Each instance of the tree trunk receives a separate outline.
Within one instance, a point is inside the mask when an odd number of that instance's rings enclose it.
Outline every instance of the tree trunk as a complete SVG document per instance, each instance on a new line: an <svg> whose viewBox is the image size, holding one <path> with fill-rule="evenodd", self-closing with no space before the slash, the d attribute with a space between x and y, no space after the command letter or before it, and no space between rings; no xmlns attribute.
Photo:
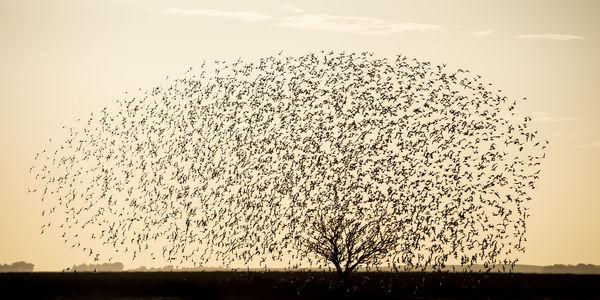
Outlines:
<svg viewBox="0 0 600 300"><path fill-rule="evenodd" d="M344 272L341 267L339 263L334 262L334 265L335 267L339 278L342 279L344 274Z"/></svg>
<svg viewBox="0 0 600 300"><path fill-rule="evenodd" d="M349 276L352 271L352 269L348 268L342 268L339 263L334 263L338 276L338 277L342 282L346 282Z"/></svg>
<svg viewBox="0 0 600 300"><path fill-rule="evenodd" d="M346 282L348 278L352 271L352 270L347 268L343 273L342 275L342 279L345 283Z"/></svg>

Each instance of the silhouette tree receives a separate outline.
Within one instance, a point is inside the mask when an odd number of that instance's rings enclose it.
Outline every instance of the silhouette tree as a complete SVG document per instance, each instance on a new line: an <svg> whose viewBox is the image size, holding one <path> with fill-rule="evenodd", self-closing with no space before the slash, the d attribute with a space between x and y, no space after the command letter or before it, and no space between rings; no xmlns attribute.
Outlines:
<svg viewBox="0 0 600 300"><path fill-rule="evenodd" d="M387 216L383 215L375 219L371 215L368 220L362 212L357 216L348 213L348 202L344 201L345 197L340 198L337 185L333 185L333 202L335 206L332 210L317 210L305 231L301 236L302 250L308 255L315 255L320 259L328 261L333 264L340 279L345 281L352 272L362 265L378 265L381 260L397 248L401 239L401 228Z"/></svg>
<svg viewBox="0 0 600 300"><path fill-rule="evenodd" d="M398 242L397 234L390 228L374 220L364 223L354 218L349 218L342 215L330 218L320 216L307 231L308 238L303 238L303 244L308 254L316 254L329 261L333 264L340 278L346 280L350 273L363 264L376 264L396 247Z"/></svg>

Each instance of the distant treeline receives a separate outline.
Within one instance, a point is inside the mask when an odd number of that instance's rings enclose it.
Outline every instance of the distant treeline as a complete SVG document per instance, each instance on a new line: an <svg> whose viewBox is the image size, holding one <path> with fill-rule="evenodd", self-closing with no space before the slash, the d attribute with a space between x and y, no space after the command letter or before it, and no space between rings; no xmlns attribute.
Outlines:
<svg viewBox="0 0 600 300"><path fill-rule="evenodd" d="M122 262L115 263L93 264L82 264L63 269L63 271L92 272L204 272L227 271L232 271L232 269L205 267L191 267L178 268L170 265L161 267L149 267L143 266L136 268L125 270ZM514 273L532 273L555 274L600 274L600 266L591 264L580 264L574 265L557 264L549 266L516 265L512 271ZM0 264L0 273L15 272L33 272L34 268L34 264L21 261L10 264ZM465 271L459 266L454 267L448 266L443 270L459 272ZM262 271L265 269L243 268L238 268L237 271ZM483 271L484 267L476 265L472 267L472 271ZM286 270L275 268L268 271L284 271ZM381 268L380 271L394 271L388 268ZM368 271L377 271L374 267ZM364 272L364 269L360 269L359 272Z"/></svg>
<svg viewBox="0 0 600 300"><path fill-rule="evenodd" d="M591 264L566 265L562 264L556 264L551 266L516 265L512 271L514 273L533 273L556 274L600 274L600 266ZM233 269L199 267L191 268L178 268L168 265L170 266L158 267L146 267L144 266L132 269L124 270L127 272L196 272L206 271L210 272L219 271L230 271ZM451 267L453 266L449 266L444 269L444 271L464 272L464 269L459 266ZM476 265L472 267L472 271L478 272L482 272L486 269L482 266ZM235 271L244 271L248 270L253 271L262 271L265 269L255 268L239 268ZM377 269L371 267L369 271L394 271L389 268L383 268ZM284 271L286 270L277 268L275 269L270 269L270 271ZM360 269L357 271L362 272L367 271L364 269ZM504 270L508 271L510 267L506 266ZM494 272L497 272L503 268L497 268Z"/></svg>
<svg viewBox="0 0 600 300"><path fill-rule="evenodd" d="M189 268L177 268L171 265L160 267L149 267L143 266L136 268L124 270L124 265L119 262L114 263L94 264L88 264L74 265L71 267L64 269L63 271L92 272L159 272L170 272L174 271L179 272L192 272L209 271L213 271L226 270L219 268L205 268L201 267Z"/></svg>
<svg viewBox="0 0 600 300"><path fill-rule="evenodd" d="M124 266L120 261L115 263L92 264L73 265L72 267L65 269L65 271L89 272L120 272L124 270Z"/></svg>
<svg viewBox="0 0 600 300"><path fill-rule="evenodd" d="M156 267L148 267L142 266L137 268L125 270L128 272L169 272L175 270L175 267L168 265L170 266Z"/></svg>
<svg viewBox="0 0 600 300"><path fill-rule="evenodd" d="M562 273L583 274L600 274L600 266L597 265L587 264L567 265L561 264L557 264L550 266L545 266L543 269L543 273Z"/></svg>
<svg viewBox="0 0 600 300"><path fill-rule="evenodd" d="M220 268L206 267L189 267L177 268L173 266L169 265L168 266L158 267L148 267L142 266L137 268L124 270L127 272L201 272L227 271L231 271L231 269ZM263 269L256 269L259 270L265 270Z"/></svg>
<svg viewBox="0 0 600 300"><path fill-rule="evenodd" d="M600 266L591 264L579 264L575 265L555 264L556 265L546 266L522 265L516 265L512 271L514 273L529 273L552 274L600 274Z"/></svg>
<svg viewBox="0 0 600 300"><path fill-rule="evenodd" d="M0 265L0 272L33 272L34 268L34 264L29 263L22 261L18 261L20 262L15 262L9 265L8 264L4 264Z"/></svg>
<svg viewBox="0 0 600 300"><path fill-rule="evenodd" d="M573 265L557 264L549 266L521 265L517 264L511 271L513 273L528 273L551 274L600 274L600 266L591 264L581 264ZM457 272L461 272L465 271L465 268L460 266L450 266L452 265L444 267L443 271ZM510 270L510 266L506 265L504 267L500 265L491 271L494 272L507 272ZM483 265L472 265L471 270L475 272L482 272L486 270ZM433 271L431 268L426 271Z"/></svg>

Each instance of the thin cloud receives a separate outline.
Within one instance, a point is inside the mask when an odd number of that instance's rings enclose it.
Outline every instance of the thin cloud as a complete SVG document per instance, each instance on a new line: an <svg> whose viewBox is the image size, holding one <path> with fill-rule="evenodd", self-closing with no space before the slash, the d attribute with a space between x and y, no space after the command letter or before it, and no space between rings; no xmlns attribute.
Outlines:
<svg viewBox="0 0 600 300"><path fill-rule="evenodd" d="M284 27L312 30L342 32L362 34L381 34L398 32L417 31L422 32L437 31L441 31L445 29L443 25L411 23L394 23L386 22L382 20L374 18L349 16L338 16L326 14L309 14L298 16L291 16L273 25Z"/></svg>
<svg viewBox="0 0 600 300"><path fill-rule="evenodd" d="M572 145L571 147L576 148L600 148L600 141L595 141L597 142L592 142L581 144Z"/></svg>
<svg viewBox="0 0 600 300"><path fill-rule="evenodd" d="M547 112L542 111L538 111L531 114L532 118L533 121L540 122L549 122L553 123L562 122L575 122L582 121L584 120L580 118L564 117L554 117L550 116Z"/></svg>
<svg viewBox="0 0 600 300"><path fill-rule="evenodd" d="M491 30L479 30L477 31L472 31L471 34L472 35L480 37L492 35L493 33L493 31Z"/></svg>
<svg viewBox="0 0 600 300"><path fill-rule="evenodd" d="M196 9L184 9L172 8L160 11L160 14L171 15L175 15L191 17L207 17L222 18L235 19L240 21L249 22L259 22L267 20L274 18L269 15L261 13L249 11L227 11L212 9L206 9L202 8Z"/></svg>
<svg viewBox="0 0 600 300"><path fill-rule="evenodd" d="M136 1L132 0L105 0L105 1L114 3L123 4L132 4Z"/></svg>
<svg viewBox="0 0 600 300"><path fill-rule="evenodd" d="M553 34L527 34L525 35L518 35L517 37L518 39L535 40L542 40L563 41L580 40L584 40L585 38L581 36L575 35Z"/></svg>
<svg viewBox="0 0 600 300"><path fill-rule="evenodd" d="M534 121L541 122L577 122L582 121L584 120L579 118L561 117L557 117L559 118L553 117L545 116L542 116L531 119Z"/></svg>
<svg viewBox="0 0 600 300"><path fill-rule="evenodd" d="M303 13L307 11L305 10L289 4L281 4L283 5L279 5L279 7L280 9L288 12L297 13Z"/></svg>

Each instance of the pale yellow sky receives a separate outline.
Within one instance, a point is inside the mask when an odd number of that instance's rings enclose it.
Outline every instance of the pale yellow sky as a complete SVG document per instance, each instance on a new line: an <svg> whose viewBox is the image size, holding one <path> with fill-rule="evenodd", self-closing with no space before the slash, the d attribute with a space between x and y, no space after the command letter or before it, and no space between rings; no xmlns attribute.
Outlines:
<svg viewBox="0 0 600 300"><path fill-rule="evenodd" d="M466 68L492 82L511 99L529 98L520 109L534 118L535 124L550 142L540 179L531 204L527 249L519 263L545 265L557 263L600 263L600 228L598 187L600 164L600 102L596 90L600 72L599 1L511 1L201 1L82 0L32 1L4 0L0 2L0 243L0 264L23 260L34 263L37 270L57 270L73 264L93 262L80 250L68 248L61 240L49 235L40 236L41 210L39 201L25 193L31 181L27 173L35 153L47 147L49 138L58 139L66 134L61 128L115 103L126 92L161 84L167 75L177 76L206 59L256 58L275 54L282 50L289 56L320 50L373 51L378 55L390 57L401 54L438 64L447 62L449 69ZM126 268L148 263L124 260Z"/></svg>

